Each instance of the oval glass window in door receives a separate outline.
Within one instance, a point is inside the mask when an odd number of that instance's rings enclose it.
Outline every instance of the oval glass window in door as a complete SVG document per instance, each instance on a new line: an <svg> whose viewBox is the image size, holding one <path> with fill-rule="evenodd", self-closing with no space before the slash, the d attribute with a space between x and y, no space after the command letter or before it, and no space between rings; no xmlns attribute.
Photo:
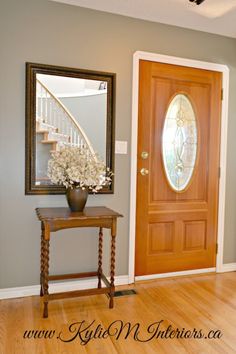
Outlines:
<svg viewBox="0 0 236 354"><path fill-rule="evenodd" d="M191 102L187 96L183 94L177 94L170 103L166 115L164 125L162 140L162 152L165 172L170 185L175 191L180 192L187 188L193 174L196 162L198 138L197 137L197 126L195 113Z"/></svg>

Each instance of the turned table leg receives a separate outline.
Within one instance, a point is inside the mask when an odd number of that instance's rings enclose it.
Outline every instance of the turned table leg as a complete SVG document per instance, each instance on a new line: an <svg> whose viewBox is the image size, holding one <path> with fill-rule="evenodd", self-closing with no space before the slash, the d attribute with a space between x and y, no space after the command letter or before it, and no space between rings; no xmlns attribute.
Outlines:
<svg viewBox="0 0 236 354"><path fill-rule="evenodd" d="M49 256L50 236L50 227L46 222L44 225L45 228L44 233L43 258L44 262L43 263L43 302L44 306L43 311L43 317L46 318L48 317L48 299L49 295L48 291L48 287L49 267Z"/></svg>
<svg viewBox="0 0 236 354"><path fill-rule="evenodd" d="M43 296L44 300L44 304L43 317L46 318L48 317L48 294L49 296L48 287L49 268L49 240L45 240L44 247L44 285L43 289L44 293Z"/></svg>
<svg viewBox="0 0 236 354"><path fill-rule="evenodd" d="M110 297L109 308L113 308L114 304L113 298L114 296L115 288L114 284L115 268L115 241L116 237L117 236L113 235L111 237L111 255L110 272Z"/></svg>
<svg viewBox="0 0 236 354"><path fill-rule="evenodd" d="M102 267L102 256L103 240L103 230L101 227L99 230L99 240L98 257L98 288L101 288L101 283Z"/></svg>
<svg viewBox="0 0 236 354"><path fill-rule="evenodd" d="M45 239L44 241L45 228L43 222L41 224L41 261L40 278L40 296L42 297L44 293L44 249Z"/></svg>

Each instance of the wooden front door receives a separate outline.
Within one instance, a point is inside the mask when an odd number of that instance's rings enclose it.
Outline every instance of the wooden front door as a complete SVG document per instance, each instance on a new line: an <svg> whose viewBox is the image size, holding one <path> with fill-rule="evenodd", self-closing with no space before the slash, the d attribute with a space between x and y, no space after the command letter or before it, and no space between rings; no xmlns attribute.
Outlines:
<svg viewBox="0 0 236 354"><path fill-rule="evenodd" d="M217 224L219 172L221 98L222 78L221 73L205 70L141 60L139 76L139 103L138 136L137 200L136 215L135 276L215 267L216 257Z"/></svg>

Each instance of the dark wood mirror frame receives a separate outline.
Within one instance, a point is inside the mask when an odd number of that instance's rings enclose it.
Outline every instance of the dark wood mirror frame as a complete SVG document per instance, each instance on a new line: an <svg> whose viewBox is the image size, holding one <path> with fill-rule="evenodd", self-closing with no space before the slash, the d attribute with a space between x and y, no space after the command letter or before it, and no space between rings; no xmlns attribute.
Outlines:
<svg viewBox="0 0 236 354"><path fill-rule="evenodd" d="M41 74L52 75L102 81L107 82L107 106L106 129L106 165L114 172L115 118L115 90L116 74L111 73L70 68L64 67L32 63L26 63L26 116L25 161L25 195L46 194L65 194L65 188L57 185L38 185L35 183L36 169L36 75ZM105 187L98 192L100 194L110 194L114 193L114 175L110 187Z"/></svg>

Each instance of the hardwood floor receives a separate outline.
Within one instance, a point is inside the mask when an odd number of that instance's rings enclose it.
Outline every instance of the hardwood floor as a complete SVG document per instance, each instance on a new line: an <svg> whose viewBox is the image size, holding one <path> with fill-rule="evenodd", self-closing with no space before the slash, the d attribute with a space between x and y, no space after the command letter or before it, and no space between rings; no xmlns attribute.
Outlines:
<svg viewBox="0 0 236 354"><path fill-rule="evenodd" d="M115 298L115 306L112 310L108 308L108 300L105 295L94 296L56 301L49 303L49 319L42 319L42 306L41 299L37 296L0 301L0 354L71 354L75 353L122 354L187 353L196 354L220 353L225 354L236 353L236 272L221 274L214 274L177 278L172 278L153 281L136 283L135 287L137 294ZM33 334L25 331L45 330L34 336L49 336L49 330L56 331L51 333L51 338L23 338ZM208 334L213 335L213 330L216 336L222 335L221 339L213 339L205 338ZM128 332L128 321L134 327L125 339ZM193 337L204 333L203 339ZM191 334L192 338L182 338ZM121 320L126 325L123 329ZM104 330L109 329L109 333ZM130 288L126 286L122 288Z"/></svg>

